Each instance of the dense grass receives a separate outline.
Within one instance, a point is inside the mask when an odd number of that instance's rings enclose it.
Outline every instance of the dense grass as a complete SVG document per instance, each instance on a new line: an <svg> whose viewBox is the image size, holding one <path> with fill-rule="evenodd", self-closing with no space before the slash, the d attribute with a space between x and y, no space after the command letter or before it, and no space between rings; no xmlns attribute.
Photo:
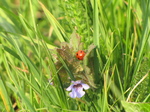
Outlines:
<svg viewBox="0 0 150 112"><path fill-rule="evenodd" d="M126 1L118 0L43 0L39 1L35 0L0 0L0 41L1 45L0 54L1 55L0 62L0 112L12 112L16 111L25 112L126 112L150 112L150 87L150 77L149 73L150 67L150 4L150 0L128 0ZM81 98L71 98L66 90L72 80L78 80L78 79L82 80L91 87L85 91L87 93ZM85 50L87 54L82 62L75 58L76 52L81 49ZM78 44L79 40L80 40L82 44Z"/></svg>

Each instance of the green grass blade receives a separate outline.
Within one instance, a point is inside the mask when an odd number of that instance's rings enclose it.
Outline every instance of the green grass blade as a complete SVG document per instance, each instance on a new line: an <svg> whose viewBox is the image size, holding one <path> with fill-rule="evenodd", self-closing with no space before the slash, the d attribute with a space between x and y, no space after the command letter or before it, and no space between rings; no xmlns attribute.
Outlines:
<svg viewBox="0 0 150 112"><path fill-rule="evenodd" d="M2 99L4 104L7 111L8 112L14 112L14 109L13 109L11 101L6 89L6 87L2 79L1 78L0 76L0 95Z"/></svg>
<svg viewBox="0 0 150 112"><path fill-rule="evenodd" d="M21 99L30 111L35 112L36 112L34 108L29 101L25 95L21 87L19 86L21 85L18 85L17 81L14 76L14 73L13 75L8 64L8 62L4 54L4 61L3 61L6 68L7 68L7 72L9 75L9 76L12 80L15 85L17 90L16 90L19 95L20 98L21 96Z"/></svg>
<svg viewBox="0 0 150 112"><path fill-rule="evenodd" d="M58 22L55 18L48 10L40 1L39 4L40 4L42 8L45 13L46 16L51 24L54 28L54 30L56 34L57 35L59 40L62 42L66 41L64 39L65 35L63 30Z"/></svg>

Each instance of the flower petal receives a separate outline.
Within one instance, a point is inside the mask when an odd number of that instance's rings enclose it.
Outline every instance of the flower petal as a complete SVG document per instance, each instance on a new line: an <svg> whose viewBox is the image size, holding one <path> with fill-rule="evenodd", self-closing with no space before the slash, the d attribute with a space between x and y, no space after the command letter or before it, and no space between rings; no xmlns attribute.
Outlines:
<svg viewBox="0 0 150 112"><path fill-rule="evenodd" d="M72 88L72 92L69 93L70 97L72 98L76 98L77 97L77 93L74 88L73 90Z"/></svg>
<svg viewBox="0 0 150 112"><path fill-rule="evenodd" d="M65 90L70 91L71 91L72 87L73 89L73 84L71 85Z"/></svg>
<svg viewBox="0 0 150 112"><path fill-rule="evenodd" d="M90 88L90 86L86 84L82 83L82 87L86 90Z"/></svg>
<svg viewBox="0 0 150 112"><path fill-rule="evenodd" d="M81 83L81 80L76 80L78 81L74 81L73 84L76 85Z"/></svg>
<svg viewBox="0 0 150 112"><path fill-rule="evenodd" d="M77 90L76 97L81 98L85 93L83 90L83 88L78 88Z"/></svg>
<svg viewBox="0 0 150 112"><path fill-rule="evenodd" d="M72 90L73 91L69 93L70 97L72 98L76 98L76 97L80 98L85 95L85 91L82 90L85 89L86 90L90 88L90 86L86 84L82 83L82 81L80 80L76 80L78 81L72 81L72 84L65 90L70 91Z"/></svg>
<svg viewBox="0 0 150 112"><path fill-rule="evenodd" d="M74 83L76 81L71 81L71 83Z"/></svg>

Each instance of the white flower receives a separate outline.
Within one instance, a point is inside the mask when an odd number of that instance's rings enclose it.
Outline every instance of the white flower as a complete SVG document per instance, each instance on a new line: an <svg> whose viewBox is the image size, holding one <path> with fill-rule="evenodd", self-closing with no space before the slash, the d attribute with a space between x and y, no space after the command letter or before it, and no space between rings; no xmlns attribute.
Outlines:
<svg viewBox="0 0 150 112"><path fill-rule="evenodd" d="M73 98L77 98L75 97L80 98L86 93L82 90L85 89L86 90L90 88L89 85L82 83L83 82L79 80L77 81L72 81L73 84L72 84L65 90L70 91L72 90L73 91L69 93L70 97Z"/></svg>

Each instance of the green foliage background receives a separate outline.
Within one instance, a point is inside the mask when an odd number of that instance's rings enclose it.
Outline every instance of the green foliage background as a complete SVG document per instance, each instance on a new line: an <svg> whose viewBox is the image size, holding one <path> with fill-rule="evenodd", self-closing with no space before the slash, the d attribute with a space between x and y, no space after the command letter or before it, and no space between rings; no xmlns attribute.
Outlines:
<svg viewBox="0 0 150 112"><path fill-rule="evenodd" d="M125 1L121 0L40 0L42 1L34 0L0 0L0 56L1 54L0 63L0 111L3 112L25 111L34 112L81 112L125 112L123 111L131 112L135 112L135 107L137 112L142 112L140 111L149 112L150 92L150 78L149 74L150 66L150 4L150 0L129 0ZM87 51L87 50L92 43L97 47L93 51L93 57L88 57L82 62L78 62L82 65L92 63L91 68L94 68L93 75L96 87L92 87L86 91L86 95L80 99L73 99L68 96L68 93L65 89L63 79L65 77L69 82L73 74L66 61L62 57L61 65L66 74L64 77L61 77L60 73L61 67L58 69L55 63L55 57L51 51L57 47L60 48L61 42L66 42L70 43L71 34L75 31L81 38L81 42L83 42L83 50ZM75 54L74 50L71 54Z"/></svg>

